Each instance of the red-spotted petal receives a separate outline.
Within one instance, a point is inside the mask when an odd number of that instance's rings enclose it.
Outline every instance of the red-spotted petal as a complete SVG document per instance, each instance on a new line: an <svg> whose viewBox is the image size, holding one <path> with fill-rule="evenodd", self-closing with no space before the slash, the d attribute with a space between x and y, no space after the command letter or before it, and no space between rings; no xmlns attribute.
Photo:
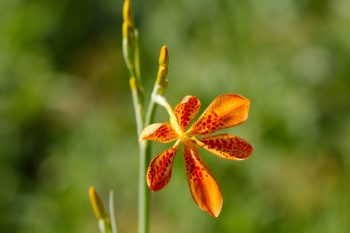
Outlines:
<svg viewBox="0 0 350 233"><path fill-rule="evenodd" d="M184 131L190 123L190 122L197 114L201 105L200 101L194 96L185 96L181 102L175 107L174 112L176 116L178 123L181 127Z"/></svg>
<svg viewBox="0 0 350 233"><path fill-rule="evenodd" d="M212 153L222 158L233 160L242 160L247 158L252 154L253 148L248 142L236 136L228 134L222 134L214 136L207 137L196 141L198 145Z"/></svg>
<svg viewBox="0 0 350 233"><path fill-rule="evenodd" d="M192 196L194 200L201 209L207 212L214 217L218 216L221 210L223 201L220 188L215 179L210 173L202 160L198 156L198 150L197 145L191 142L184 142L184 152L186 171L187 180L191 191Z"/></svg>
<svg viewBox="0 0 350 233"><path fill-rule="evenodd" d="M177 135L176 133L168 122L164 122L166 123L160 123L152 124L146 127L142 132L140 136L140 139L145 140L150 140L157 141L163 143L167 143L177 139Z"/></svg>
<svg viewBox="0 0 350 233"><path fill-rule="evenodd" d="M190 134L197 135L206 135L210 133L242 123L248 118L248 114L250 103L250 101L244 97L236 94L226 94L219 96L212 102L201 116L188 131Z"/></svg>
<svg viewBox="0 0 350 233"><path fill-rule="evenodd" d="M149 187L152 191L157 191L161 189L166 185L167 185L171 178L173 162L176 154L177 149L177 145L164 151L151 160L151 161L148 168L147 175L147 183Z"/></svg>

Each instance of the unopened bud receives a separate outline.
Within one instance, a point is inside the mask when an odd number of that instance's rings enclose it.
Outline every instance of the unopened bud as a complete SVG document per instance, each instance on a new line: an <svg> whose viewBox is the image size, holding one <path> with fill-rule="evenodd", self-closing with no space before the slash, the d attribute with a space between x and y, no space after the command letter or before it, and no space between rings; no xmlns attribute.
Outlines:
<svg viewBox="0 0 350 233"><path fill-rule="evenodd" d="M166 78L168 72L169 56L167 46L162 46L159 57L159 65L156 83L157 87L157 92L155 92L159 95L163 95L168 83L168 81Z"/></svg>
<svg viewBox="0 0 350 233"><path fill-rule="evenodd" d="M109 218L107 212L106 212L101 200L99 196L94 188L95 187L90 187L89 190L90 203L91 203L93 211L94 211L96 218L100 220L101 219L107 219Z"/></svg>
<svg viewBox="0 0 350 233"><path fill-rule="evenodd" d="M131 12L131 7L130 0L124 0L123 11L123 21L131 26L133 26L133 20Z"/></svg>
<svg viewBox="0 0 350 233"><path fill-rule="evenodd" d="M164 45L164 47L163 45L160 51L159 62L159 66L169 67L168 66L169 62L169 58L167 46Z"/></svg>

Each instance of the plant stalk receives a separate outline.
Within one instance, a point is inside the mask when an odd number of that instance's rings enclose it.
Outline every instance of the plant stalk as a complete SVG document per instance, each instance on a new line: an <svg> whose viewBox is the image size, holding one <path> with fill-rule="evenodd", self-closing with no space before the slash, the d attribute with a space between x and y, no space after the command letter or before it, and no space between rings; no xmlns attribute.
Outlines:
<svg viewBox="0 0 350 233"><path fill-rule="evenodd" d="M152 123L153 123L156 109L155 95L163 95L163 93L167 84L166 76L168 68L168 51L165 45L161 49L159 60L159 68L158 73L146 114L145 113L144 96L141 81L140 58L139 53L138 32L131 13L130 0L124 0L123 11L123 23L122 27L123 37L123 53L125 62L130 74L130 78L129 82L131 90L137 128L137 134L139 138L144 127ZM151 143L148 141L143 141L139 140L139 170L138 193L138 233L149 233L150 191L146 184L147 168L150 161L151 153Z"/></svg>

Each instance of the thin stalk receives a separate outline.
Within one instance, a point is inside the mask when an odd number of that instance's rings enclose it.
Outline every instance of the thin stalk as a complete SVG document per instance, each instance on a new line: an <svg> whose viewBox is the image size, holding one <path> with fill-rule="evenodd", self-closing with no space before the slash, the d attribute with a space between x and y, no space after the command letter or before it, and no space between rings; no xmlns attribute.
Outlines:
<svg viewBox="0 0 350 233"><path fill-rule="evenodd" d="M148 233L149 227L149 217L150 195L150 191L146 184L146 178L147 168L150 161L151 155L151 143L148 141L139 141L140 147L140 153L139 176L139 233ZM144 122L144 126L150 125L154 122L154 118L157 106L156 97L163 95L167 84L166 76L168 67L168 51L166 45L161 48L159 63L159 68L157 78L152 92L150 101L147 110Z"/></svg>
<svg viewBox="0 0 350 233"><path fill-rule="evenodd" d="M146 184L146 175L147 167L150 159L150 143L143 141L139 141L139 166L138 197L138 233L148 233L149 229L149 199L150 193L148 188ZM131 89L137 127L137 131L138 139L141 134L142 130L147 123L145 120L144 99L143 94L141 89L142 87L140 83L141 79L141 73L139 67L139 51L137 48L135 51L136 62L135 69L132 73L136 75L136 78L130 77L130 85ZM136 47L138 48L138 44Z"/></svg>
<svg viewBox="0 0 350 233"><path fill-rule="evenodd" d="M138 197L138 233L148 233L149 229L149 200L150 192L146 184L146 177L147 167L149 163L151 151L150 150L150 143L147 141L139 141L139 166ZM138 85L136 78L130 78L130 85L132 93L132 96L135 113L137 127L137 131L138 139L140 135L144 126L150 124L147 122L153 121L153 117L146 121L145 120L143 97Z"/></svg>
<svg viewBox="0 0 350 233"><path fill-rule="evenodd" d="M138 197L138 233L148 233L149 229L149 190L146 184L146 170L149 162L150 154L150 143L143 141L139 141L139 166ZM144 99L142 91L142 87L140 83L141 79L141 74L139 66L139 52L137 42L135 45L136 49L134 50L136 59L135 64L131 67L137 67L134 69L129 69L130 75L130 86L131 90L137 128L138 139L146 123L145 120ZM135 75L136 77L131 76ZM137 39L137 32L136 37Z"/></svg>
<svg viewBox="0 0 350 233"><path fill-rule="evenodd" d="M150 142L141 141L139 142L140 150L139 164L139 168L138 201L138 233L148 233L149 229L149 219L150 193L149 189L146 184L146 175L147 167L149 162L150 154Z"/></svg>
<svg viewBox="0 0 350 233"><path fill-rule="evenodd" d="M144 113L143 95L137 80L138 79L134 77L130 77L130 82L129 80L132 96L133 105L134 107L135 117L137 128L137 133L138 137L139 137L144 127L145 114Z"/></svg>
<svg viewBox="0 0 350 233"><path fill-rule="evenodd" d="M140 154L139 163L139 193L138 200L139 204L138 213L138 233L148 233L149 229L150 205L150 191L146 183L146 177L148 165L150 161L151 155L151 143L148 141L139 141ZM153 123L157 105L152 94L152 97L149 103L145 119L145 126ZM155 90L156 86L154 89Z"/></svg>
<svg viewBox="0 0 350 233"><path fill-rule="evenodd" d="M114 192L112 191L110 191L109 200L109 208L110 218L110 222L112 233L117 233L117 227L115 215L114 206Z"/></svg>
<svg viewBox="0 0 350 233"><path fill-rule="evenodd" d="M149 229L149 197L150 195L149 190L146 184L146 175L147 167L150 159L150 143L145 141L139 141L139 166L138 197L138 233L148 233ZM130 85L131 89L137 127L137 131L138 139L146 123L145 121L143 95L140 87L138 82L139 78L130 78Z"/></svg>
<svg viewBox="0 0 350 233"><path fill-rule="evenodd" d="M165 45L162 47L159 60L159 68L156 82L152 93L150 102L148 106L146 116L145 113L143 89L141 83L140 57L139 53L138 32L131 13L130 0L124 0L123 11L123 23L122 27L123 39L123 53L125 62L130 74L130 79L129 83L131 89L137 127L137 134L139 138L144 127L152 123L153 123L156 108L155 95L162 95L166 87L167 81L165 78L167 73L168 59L168 51ZM139 190L138 199L138 233L148 233L149 229L149 220L150 192L146 182L146 178L147 168L150 161L151 151L151 143L148 141L139 141L139 181L138 186Z"/></svg>

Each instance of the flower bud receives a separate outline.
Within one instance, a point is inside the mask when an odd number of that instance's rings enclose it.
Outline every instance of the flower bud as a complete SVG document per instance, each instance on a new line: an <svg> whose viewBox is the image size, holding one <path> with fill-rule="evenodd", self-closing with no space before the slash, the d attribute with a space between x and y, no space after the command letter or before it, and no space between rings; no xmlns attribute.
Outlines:
<svg viewBox="0 0 350 233"><path fill-rule="evenodd" d="M124 0L123 9L123 22L128 24L133 27L133 18L131 12L131 7L130 0Z"/></svg>
<svg viewBox="0 0 350 233"><path fill-rule="evenodd" d="M91 203L93 211L94 211L95 215L98 220L103 219L107 219L109 218L107 213L105 209L99 196L94 188L95 187L90 187L89 190L90 203Z"/></svg>
<svg viewBox="0 0 350 233"><path fill-rule="evenodd" d="M168 72L169 56L167 46L162 46L159 57L159 66L156 83L158 85L157 90L157 94L159 95L163 95L168 83L168 81L166 78Z"/></svg>
<svg viewBox="0 0 350 233"><path fill-rule="evenodd" d="M162 46L160 53L159 60L159 66L163 66L168 67L169 62L169 58L167 46L163 45L165 46Z"/></svg>

